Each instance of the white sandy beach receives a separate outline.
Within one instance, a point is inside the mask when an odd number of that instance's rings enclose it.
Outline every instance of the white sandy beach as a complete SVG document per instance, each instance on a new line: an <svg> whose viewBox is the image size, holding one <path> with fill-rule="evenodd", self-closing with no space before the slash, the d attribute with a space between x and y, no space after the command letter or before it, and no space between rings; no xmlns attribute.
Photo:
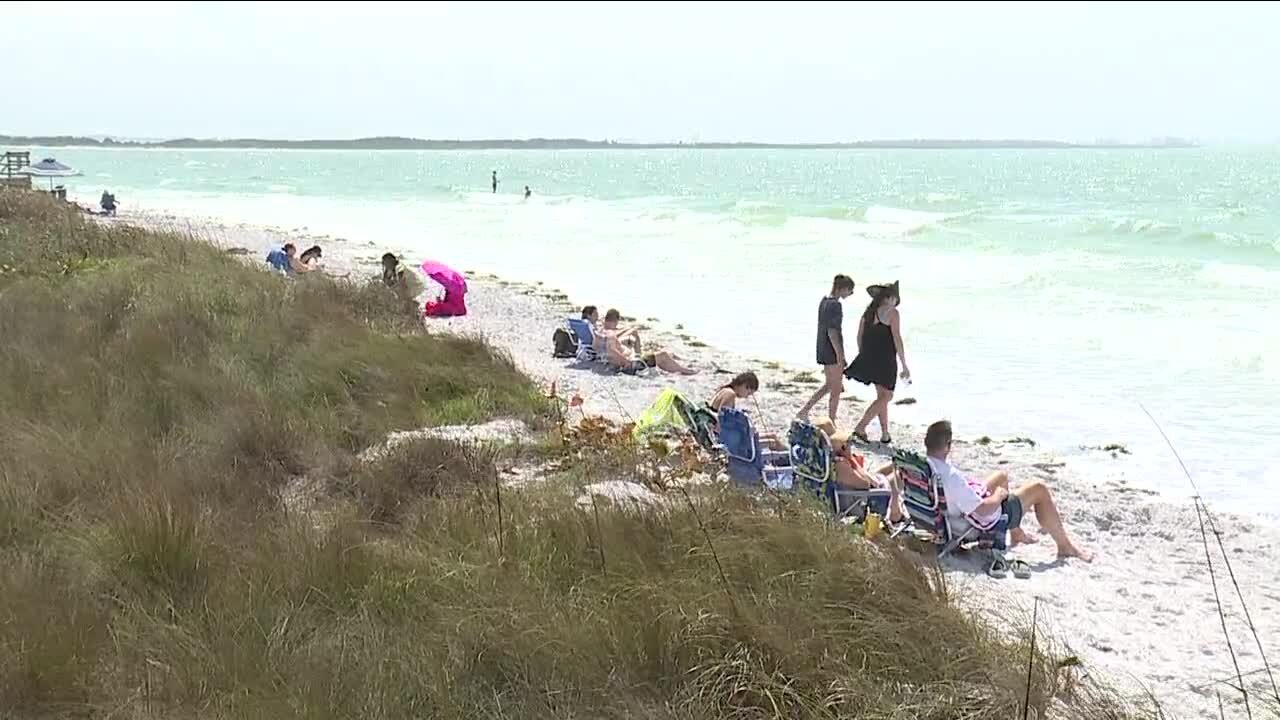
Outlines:
<svg viewBox="0 0 1280 720"><path fill-rule="evenodd" d="M1084 478L1040 448L998 439L984 446L973 442L984 435L982 427L957 427L956 464L976 474L1003 468L1014 483L1040 478L1052 489L1074 538L1097 554L1093 563L1056 560L1050 539L1012 551L1034 567L1031 580L989 579L975 559L959 558L946 562L947 584L978 611L998 622L1006 616L1029 618L1034 597L1040 599L1039 627L1056 637L1091 670L1138 696L1149 690L1173 717L1219 717L1218 692L1223 696L1227 717L1245 717L1238 692L1207 569L1199 522L1183 477L1160 479L1171 491L1162 495L1135 487L1119 464L1102 455L1091 466L1096 475ZM643 308L619 308L647 327L646 345L661 344L703 371L693 378L656 374L635 377L600 373L551 356L551 333L584 302L610 308L609 297L566 299L552 288L507 283L491 276L471 277L467 317L429 322L432 330L482 336L508 353L522 369L549 385L554 381L561 395L581 394L584 412L616 418L638 415L664 387L673 386L691 398L704 399L734 373L752 369L761 377L757 426L781 432L816 384L816 368L793 368L720 352L680 333L674 317L665 324L646 319ZM1254 518L1219 514L1214 517L1264 648L1280 659L1280 530ZM191 231L225 247L245 248L251 261L288 238L300 246L321 243L330 272L373 276L384 248L369 241L306 237L301 230L219 225L209 220L137 215L120 220ZM1213 538L1208 538L1231 640L1256 704L1271 690L1260 656ZM893 434L899 446L922 449L923 427L894 422ZM849 398L841 411L841 427L850 427L864 406ZM870 397L869 389L850 383L846 396ZM1037 528L1033 515L1023 527Z"/></svg>

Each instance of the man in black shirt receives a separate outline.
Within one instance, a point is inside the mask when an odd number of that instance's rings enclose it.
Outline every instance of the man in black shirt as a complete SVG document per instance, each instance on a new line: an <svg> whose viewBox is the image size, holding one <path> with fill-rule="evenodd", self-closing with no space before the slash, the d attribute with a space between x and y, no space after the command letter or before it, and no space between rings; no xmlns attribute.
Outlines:
<svg viewBox="0 0 1280 720"><path fill-rule="evenodd" d="M825 396L829 396L829 417L834 425L843 391L843 372L846 366L842 329L842 301L853 293L856 284L850 277L840 274L835 276L830 294L819 302L816 345L816 361L824 369L824 386L819 388L800 411L797 417L806 418L815 405Z"/></svg>

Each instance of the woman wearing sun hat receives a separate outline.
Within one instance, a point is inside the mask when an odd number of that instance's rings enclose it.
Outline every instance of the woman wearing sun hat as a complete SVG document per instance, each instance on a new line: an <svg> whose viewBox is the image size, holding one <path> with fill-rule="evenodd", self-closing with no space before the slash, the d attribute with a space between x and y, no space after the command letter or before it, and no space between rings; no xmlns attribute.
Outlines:
<svg viewBox="0 0 1280 720"><path fill-rule="evenodd" d="M909 381L910 375L900 331L900 316L897 308L900 302L899 282L887 285L873 285L866 288L872 299L862 315L857 334L858 354L845 371L845 376L861 383L875 386L877 397L868 407L852 433L861 442L869 442L866 433L867 426L874 417L879 417L881 433L880 443L891 443L888 421L888 408L893 398L900 360L902 369L901 377Z"/></svg>

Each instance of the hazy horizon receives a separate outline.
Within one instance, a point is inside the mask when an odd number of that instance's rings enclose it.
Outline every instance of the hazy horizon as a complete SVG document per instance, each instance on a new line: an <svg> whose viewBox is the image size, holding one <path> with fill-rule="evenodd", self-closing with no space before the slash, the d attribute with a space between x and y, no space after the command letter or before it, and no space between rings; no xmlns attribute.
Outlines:
<svg viewBox="0 0 1280 720"><path fill-rule="evenodd" d="M1280 97L1265 91L1280 54L1268 35L1280 22L1277 4L971 3L747 4L725 11L709 3L524 4L386 3L311 6L304 15L283 3L63 3L54 22L47 3L0 4L0 26L11 28L8 52L29 55L30 62L6 81L7 95L30 100L12 104L0 118L0 134L72 135L138 139L202 138L341 139L390 136L432 139L578 138L632 142L730 142L813 143L924 138L939 139L1139 142L1176 136L1206 143L1273 143L1279 139Z"/></svg>

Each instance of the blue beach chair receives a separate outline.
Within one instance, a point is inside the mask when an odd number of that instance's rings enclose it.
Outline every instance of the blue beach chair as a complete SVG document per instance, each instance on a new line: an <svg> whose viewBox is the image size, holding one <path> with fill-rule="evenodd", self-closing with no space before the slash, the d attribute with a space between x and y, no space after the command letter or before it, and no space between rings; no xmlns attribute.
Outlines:
<svg viewBox="0 0 1280 720"><path fill-rule="evenodd" d="M727 461L727 473L735 486L745 489L761 489L765 486L776 489L789 489L793 484L792 469L788 467L788 454L784 452L769 451L764 448L746 413L738 409L725 407L721 409L718 419L718 439Z"/></svg>
<svg viewBox="0 0 1280 720"><path fill-rule="evenodd" d="M580 362L593 363L600 361L600 357L593 347L594 339L594 334L591 324L583 318L568 318L567 323L571 333L577 345L576 357Z"/></svg>
<svg viewBox="0 0 1280 720"><path fill-rule="evenodd" d="M897 450L893 459L895 470L902 484L903 500L913 525L933 534L935 544L939 545L939 557L944 557L957 549L967 549L973 547L988 547L1000 553L1006 548L1008 516L1003 513L996 522L985 526L977 523L970 517L949 512L942 482L933 471L926 458L906 450Z"/></svg>
<svg viewBox="0 0 1280 720"><path fill-rule="evenodd" d="M835 454L829 438L817 426L795 419L789 428L788 437L791 465L794 470L797 486L804 487L829 503L837 519L848 517L861 517L869 509L885 518L889 508L891 493L888 489L876 488L865 490L851 490L839 488L835 479Z"/></svg>

